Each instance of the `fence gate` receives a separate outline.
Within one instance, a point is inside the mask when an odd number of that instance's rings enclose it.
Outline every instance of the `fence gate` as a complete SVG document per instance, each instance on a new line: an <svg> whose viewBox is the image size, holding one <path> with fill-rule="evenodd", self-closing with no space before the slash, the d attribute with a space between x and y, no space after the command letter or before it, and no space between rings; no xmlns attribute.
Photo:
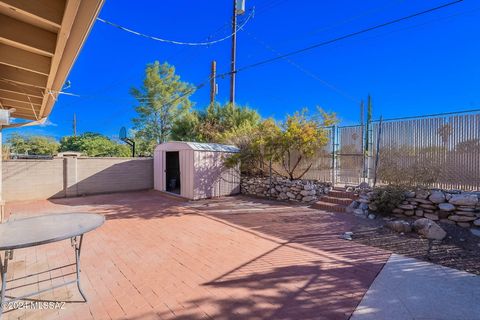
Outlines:
<svg viewBox="0 0 480 320"><path fill-rule="evenodd" d="M364 127L361 125L355 125L353 126L343 126L337 127L336 132L337 144L336 142L335 158L333 183L341 185L346 184L353 184L358 185L366 174L366 163L364 147L365 143L364 134Z"/></svg>

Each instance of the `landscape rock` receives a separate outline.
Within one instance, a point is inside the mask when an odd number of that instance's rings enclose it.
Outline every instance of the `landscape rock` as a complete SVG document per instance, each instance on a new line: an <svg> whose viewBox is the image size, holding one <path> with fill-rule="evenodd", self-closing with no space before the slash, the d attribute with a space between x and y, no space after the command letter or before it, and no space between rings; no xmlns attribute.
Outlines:
<svg viewBox="0 0 480 320"><path fill-rule="evenodd" d="M471 226L471 224L467 222L457 222L457 225L463 228L470 228Z"/></svg>
<svg viewBox="0 0 480 320"><path fill-rule="evenodd" d="M424 213L424 211L420 209L416 209L418 210L415 210L415 216L422 217L423 217Z"/></svg>
<svg viewBox="0 0 480 320"><path fill-rule="evenodd" d="M446 223L451 225L455 225L457 223L453 221L448 219L440 219L439 221L443 223Z"/></svg>
<svg viewBox="0 0 480 320"><path fill-rule="evenodd" d="M412 205L408 204L403 204L399 206L400 209L407 210L412 210L416 208Z"/></svg>
<svg viewBox="0 0 480 320"><path fill-rule="evenodd" d="M301 193L300 194L304 196L308 196L315 195L316 193L316 191L314 190L303 190L299 192Z"/></svg>
<svg viewBox="0 0 480 320"><path fill-rule="evenodd" d="M444 192L439 191L433 191L429 197L428 199L432 202L438 204L443 203L446 201Z"/></svg>
<svg viewBox="0 0 480 320"><path fill-rule="evenodd" d="M465 216L457 215L451 215L447 218L450 220L454 221L458 223L459 222L468 222L476 220L476 218L474 217Z"/></svg>
<svg viewBox="0 0 480 320"><path fill-rule="evenodd" d="M421 199L427 199L429 197L430 193L428 190L417 190L416 193L416 198Z"/></svg>
<svg viewBox="0 0 480 320"><path fill-rule="evenodd" d="M361 189L366 189L370 188L369 184L366 182L362 182L357 186Z"/></svg>
<svg viewBox="0 0 480 320"><path fill-rule="evenodd" d="M300 199L304 202L310 202L318 199L314 196L306 196L304 197L302 198L304 199Z"/></svg>
<svg viewBox="0 0 480 320"><path fill-rule="evenodd" d="M368 213L368 218L372 220L376 218L376 215L371 213L369 215Z"/></svg>
<svg viewBox="0 0 480 320"><path fill-rule="evenodd" d="M307 191L310 191L315 189L315 187L311 184L305 184L304 186L303 184L303 189Z"/></svg>
<svg viewBox="0 0 480 320"><path fill-rule="evenodd" d="M406 216L413 216L415 213L415 211L413 210L405 210L404 213Z"/></svg>
<svg viewBox="0 0 480 320"><path fill-rule="evenodd" d="M354 209L353 212L355 215L364 215L364 210L360 209Z"/></svg>
<svg viewBox="0 0 480 320"><path fill-rule="evenodd" d="M457 206L456 210L457 209L459 211L473 212L475 211L475 207L467 206Z"/></svg>
<svg viewBox="0 0 480 320"><path fill-rule="evenodd" d="M444 210L441 210L437 211L437 214L440 219L447 219L448 217L451 213L452 212L442 211Z"/></svg>
<svg viewBox="0 0 480 320"><path fill-rule="evenodd" d="M368 210L369 206L367 203L360 203L359 208L363 210Z"/></svg>
<svg viewBox="0 0 480 320"><path fill-rule="evenodd" d="M455 214L458 215L473 217L476 217L476 214L474 212L462 211L455 211Z"/></svg>
<svg viewBox="0 0 480 320"><path fill-rule="evenodd" d="M431 220L426 218L422 218L417 220L413 223L413 228L421 235L427 238L428 239L439 240L443 240L446 236L447 234L438 224Z"/></svg>
<svg viewBox="0 0 480 320"><path fill-rule="evenodd" d="M392 221L388 221L386 222L386 226L392 230L399 233L407 233L412 231L412 227L411 226L407 221L401 220L396 220Z"/></svg>
<svg viewBox="0 0 480 320"><path fill-rule="evenodd" d="M470 229L470 232L474 235L478 237L480 237L480 229L478 228L474 228Z"/></svg>
<svg viewBox="0 0 480 320"><path fill-rule="evenodd" d="M434 221L438 221L439 219L438 215L437 215L433 213L425 213L424 216L426 218Z"/></svg>
<svg viewBox="0 0 480 320"><path fill-rule="evenodd" d="M405 193L405 197L408 198L415 198L416 194L414 191L408 191L406 192Z"/></svg>
<svg viewBox="0 0 480 320"><path fill-rule="evenodd" d="M431 204L433 203L429 200L418 198L414 198L410 200L413 201L424 204Z"/></svg>
<svg viewBox="0 0 480 320"><path fill-rule="evenodd" d="M477 196L473 194L456 194L452 196L452 197L449 201L450 204L462 206L475 206L478 202L479 201Z"/></svg>
<svg viewBox="0 0 480 320"><path fill-rule="evenodd" d="M328 183L321 182L314 180L290 180L283 177L275 176L271 179L268 177L255 177L241 176L241 193L251 195L262 197L269 197L280 200L287 200L303 202L308 202L317 200L317 195L319 196L327 194L332 186Z"/></svg>
<svg viewBox="0 0 480 320"><path fill-rule="evenodd" d="M443 211L448 211L446 212L454 211L456 208L453 204L449 203L442 203L438 205L439 209Z"/></svg>
<svg viewBox="0 0 480 320"><path fill-rule="evenodd" d="M356 201L352 201L346 208L346 212L349 213L353 213L354 210L358 208L359 203Z"/></svg>
<svg viewBox="0 0 480 320"><path fill-rule="evenodd" d="M421 204L419 205L421 208L433 210L437 209L437 206L432 204Z"/></svg>
<svg viewBox="0 0 480 320"><path fill-rule="evenodd" d="M480 219L477 219L472 223L476 226L480 226Z"/></svg>

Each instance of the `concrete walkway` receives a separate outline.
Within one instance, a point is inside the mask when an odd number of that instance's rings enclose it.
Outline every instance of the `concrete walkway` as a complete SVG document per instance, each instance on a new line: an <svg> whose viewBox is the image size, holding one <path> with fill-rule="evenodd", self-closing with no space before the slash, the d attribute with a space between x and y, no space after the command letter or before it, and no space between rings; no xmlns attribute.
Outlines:
<svg viewBox="0 0 480 320"><path fill-rule="evenodd" d="M469 273L394 254L393 254L375 280L352 316L350 320L401 320L419 319L426 320L475 320L480 319L480 277Z"/></svg>

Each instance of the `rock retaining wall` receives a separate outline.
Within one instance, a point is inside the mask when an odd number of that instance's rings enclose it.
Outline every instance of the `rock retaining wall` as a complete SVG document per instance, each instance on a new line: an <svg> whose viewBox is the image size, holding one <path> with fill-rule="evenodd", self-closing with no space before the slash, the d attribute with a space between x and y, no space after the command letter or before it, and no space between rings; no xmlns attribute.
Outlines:
<svg viewBox="0 0 480 320"><path fill-rule="evenodd" d="M302 202L313 202L318 200L318 196L328 193L331 189L330 184L316 181L314 180L290 180L280 177L273 177L270 186L270 178L266 177L242 177L241 182L241 194L252 195L262 197L271 197L272 199L285 200L290 200Z"/></svg>
<svg viewBox="0 0 480 320"><path fill-rule="evenodd" d="M424 217L434 221L438 221L446 223L455 224L465 228L472 227L480 227L480 192L443 191L441 190L418 190L416 191L410 191L405 193L405 199L393 211L394 214L420 218ZM373 192L369 190L365 190L360 192L358 200L353 202L348 208L350 212L368 215L369 210L375 211L374 203L370 203Z"/></svg>

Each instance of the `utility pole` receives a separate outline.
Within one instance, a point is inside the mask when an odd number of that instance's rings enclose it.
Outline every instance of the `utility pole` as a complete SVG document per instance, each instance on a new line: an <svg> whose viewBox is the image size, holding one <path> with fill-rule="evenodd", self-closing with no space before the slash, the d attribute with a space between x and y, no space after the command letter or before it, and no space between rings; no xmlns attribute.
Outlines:
<svg viewBox="0 0 480 320"><path fill-rule="evenodd" d="M215 101L215 97L217 93L216 76L216 62L214 59L211 64L211 68L210 85L210 104L213 105Z"/></svg>
<svg viewBox="0 0 480 320"><path fill-rule="evenodd" d="M237 15L244 14L245 10L245 0L233 0L232 28L232 35L231 58L231 62L230 85L230 103L233 104L235 103L235 95L236 61L236 44L237 22Z"/></svg>
<svg viewBox="0 0 480 320"><path fill-rule="evenodd" d="M73 135L75 139L77 135L77 128L76 113L74 113L73 116Z"/></svg>

